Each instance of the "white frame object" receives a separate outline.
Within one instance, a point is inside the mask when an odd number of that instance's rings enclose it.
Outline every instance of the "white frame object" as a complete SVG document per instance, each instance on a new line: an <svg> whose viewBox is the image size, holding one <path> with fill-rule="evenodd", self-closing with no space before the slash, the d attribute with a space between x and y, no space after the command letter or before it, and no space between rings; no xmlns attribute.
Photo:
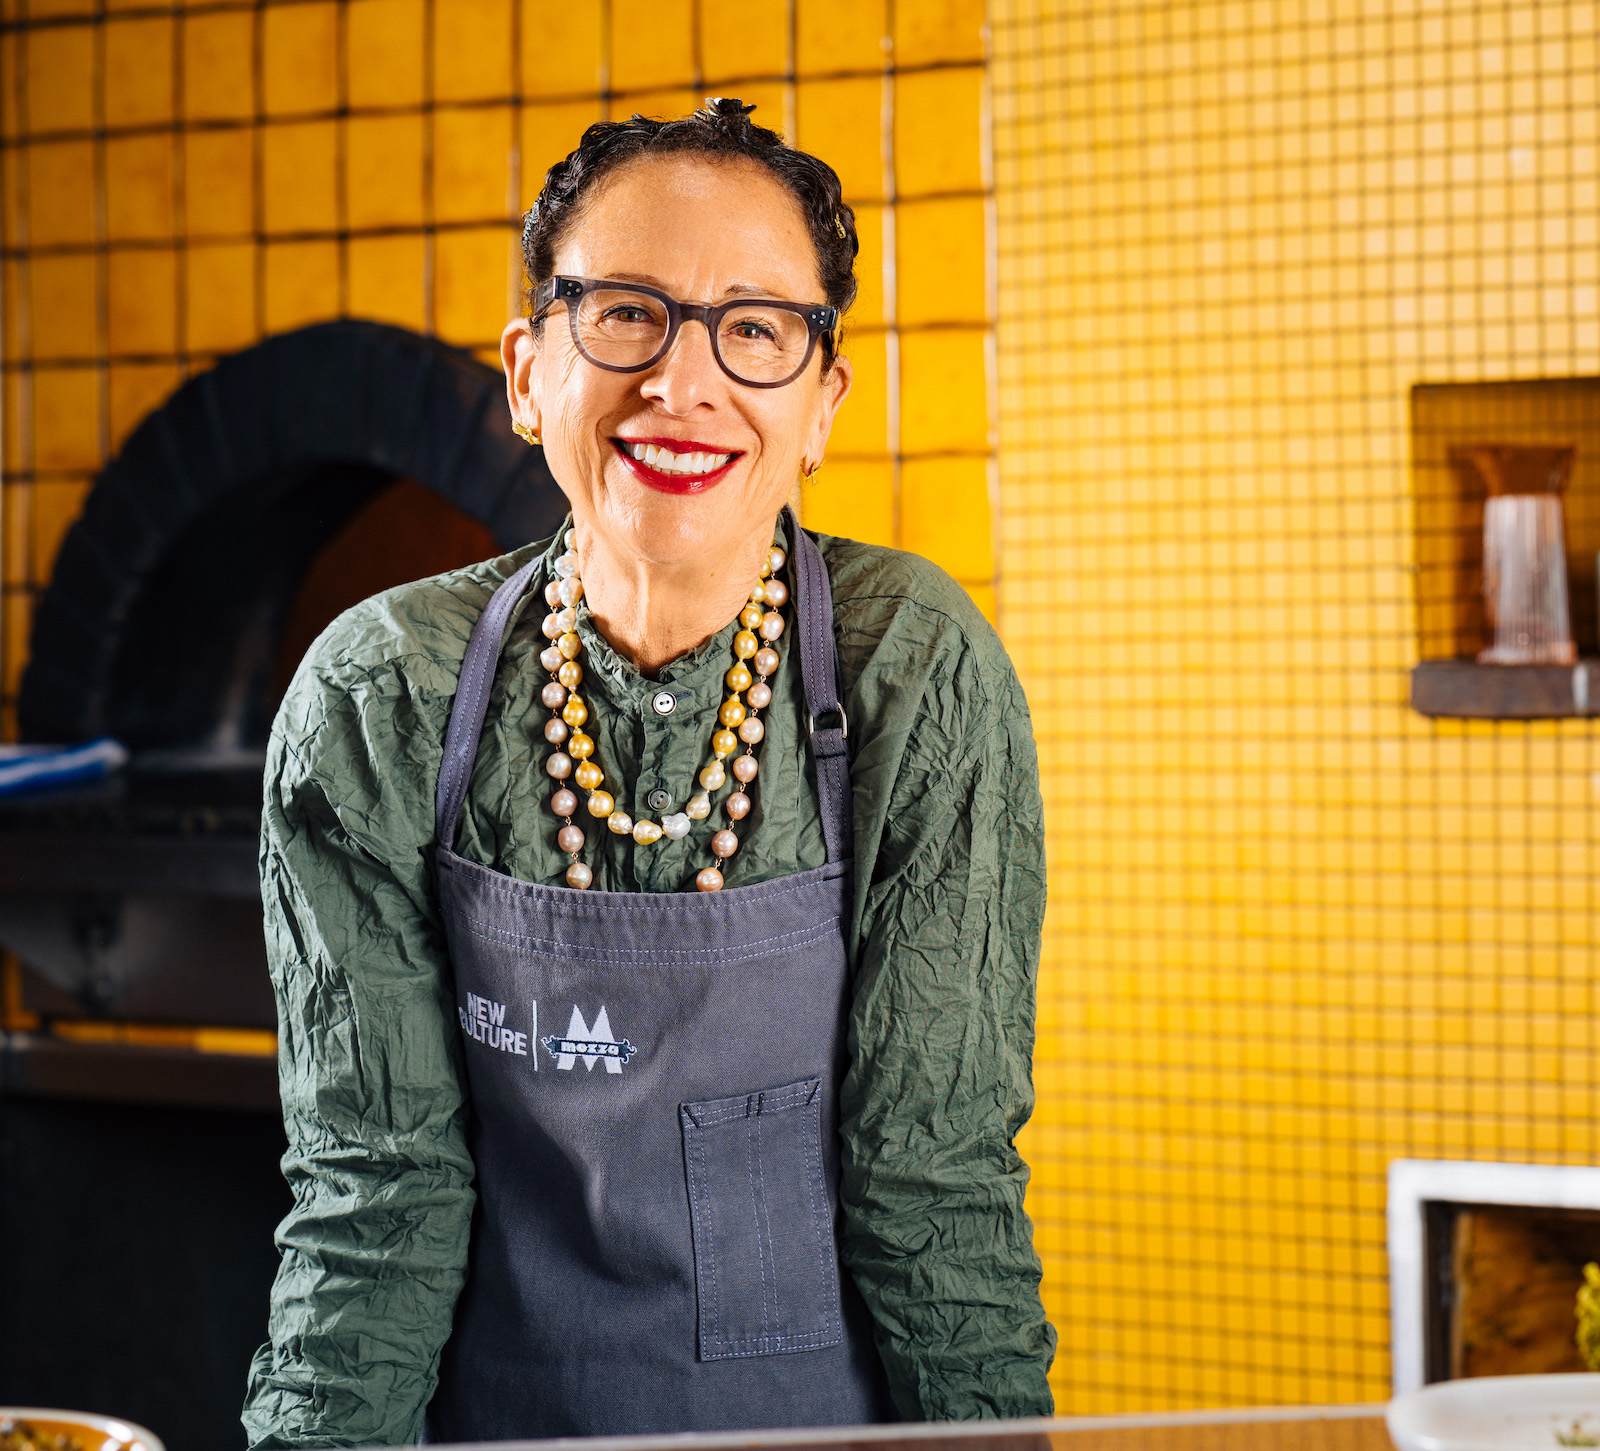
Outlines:
<svg viewBox="0 0 1600 1451"><path fill-rule="evenodd" d="M1393 1393L1397 1396L1421 1389L1424 1384L1427 1274L1426 1205L1433 1203L1600 1210L1600 1167L1399 1159L1390 1162L1388 1174L1387 1231L1391 1301L1391 1352Z"/></svg>

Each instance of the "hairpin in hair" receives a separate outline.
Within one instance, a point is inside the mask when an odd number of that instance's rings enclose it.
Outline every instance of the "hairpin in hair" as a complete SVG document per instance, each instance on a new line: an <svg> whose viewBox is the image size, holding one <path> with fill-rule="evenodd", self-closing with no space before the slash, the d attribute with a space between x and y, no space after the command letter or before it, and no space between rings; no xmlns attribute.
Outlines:
<svg viewBox="0 0 1600 1451"><path fill-rule="evenodd" d="M835 229L838 237L842 240L847 240L847 233L839 213L835 213L834 219Z"/></svg>

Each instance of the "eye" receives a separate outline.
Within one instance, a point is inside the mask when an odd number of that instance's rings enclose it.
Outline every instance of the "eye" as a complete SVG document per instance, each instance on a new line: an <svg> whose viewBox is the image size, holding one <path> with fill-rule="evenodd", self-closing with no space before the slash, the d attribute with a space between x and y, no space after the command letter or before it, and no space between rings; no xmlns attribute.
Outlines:
<svg viewBox="0 0 1600 1451"><path fill-rule="evenodd" d="M745 340L774 340L776 335L771 325L754 318L744 318L733 323L731 330L735 336Z"/></svg>
<svg viewBox="0 0 1600 1451"><path fill-rule="evenodd" d="M619 321L627 323L640 323L650 321L649 315L643 307L633 304L619 304L607 309L602 315L603 319Z"/></svg>

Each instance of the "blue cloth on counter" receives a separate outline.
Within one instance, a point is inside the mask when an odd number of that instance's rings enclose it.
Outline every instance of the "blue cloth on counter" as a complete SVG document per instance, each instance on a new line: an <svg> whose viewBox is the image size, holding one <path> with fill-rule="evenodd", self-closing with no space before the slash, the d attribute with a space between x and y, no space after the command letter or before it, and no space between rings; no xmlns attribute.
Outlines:
<svg viewBox="0 0 1600 1451"><path fill-rule="evenodd" d="M104 737L84 744L68 746L32 745L0 746L0 797L15 795L34 790L97 779L125 766L130 758L127 748L114 738Z"/></svg>

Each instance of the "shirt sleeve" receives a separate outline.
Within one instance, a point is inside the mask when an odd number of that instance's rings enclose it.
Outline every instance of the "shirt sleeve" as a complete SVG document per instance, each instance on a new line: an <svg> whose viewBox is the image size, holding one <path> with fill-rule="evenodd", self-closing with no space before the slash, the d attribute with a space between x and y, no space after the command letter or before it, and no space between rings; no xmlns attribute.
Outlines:
<svg viewBox="0 0 1600 1451"><path fill-rule="evenodd" d="M842 1091L843 1254L875 1320L877 1342L899 1413L909 1420L936 1420L1049 1415L1054 1407L1046 1376L1056 1344L1039 1296L1040 1267L1023 1201L1029 1172L1014 1143L1034 1104L1031 1073L1037 968L1045 895L1042 807L1026 700L997 640L982 659L967 647L956 662L927 676L919 708L903 738L886 811L858 820L857 867L867 877L850 1023L851 1062Z"/></svg>
<svg viewBox="0 0 1600 1451"><path fill-rule="evenodd" d="M440 730L393 684L340 686L302 677L286 702L269 751L262 848L266 943L280 1018L280 1083L288 1147L283 1163L295 1205L277 1232L282 1259L271 1297L269 1341L254 1356L243 1419L252 1448L394 1445L416 1443L464 1276L474 1197L445 946L429 894L427 855Z"/></svg>

